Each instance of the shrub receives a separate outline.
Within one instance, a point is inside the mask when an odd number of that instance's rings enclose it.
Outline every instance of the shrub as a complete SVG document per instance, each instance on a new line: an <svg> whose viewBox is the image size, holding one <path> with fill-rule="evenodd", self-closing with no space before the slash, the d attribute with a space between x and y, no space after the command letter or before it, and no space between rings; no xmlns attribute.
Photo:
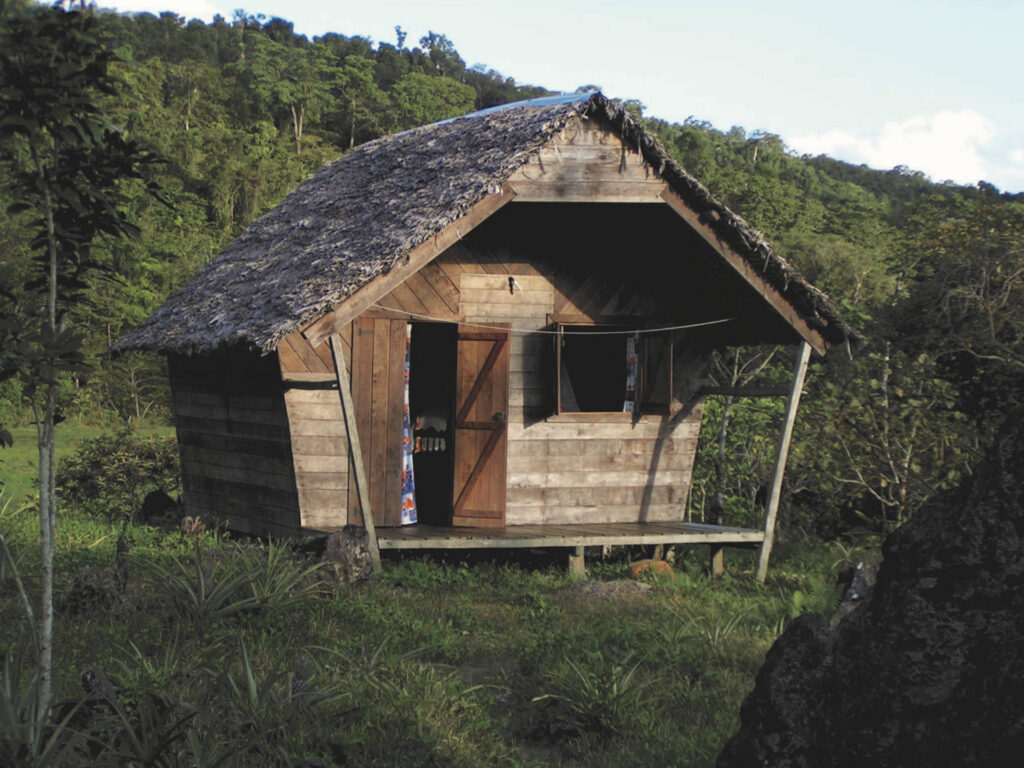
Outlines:
<svg viewBox="0 0 1024 768"><path fill-rule="evenodd" d="M83 440L73 455L60 459L57 475L58 491L61 503L111 521L128 520L140 508L147 493L156 489L171 494L179 489L180 471L176 441L171 437L142 437L129 427L115 433L108 433L95 438Z"/></svg>

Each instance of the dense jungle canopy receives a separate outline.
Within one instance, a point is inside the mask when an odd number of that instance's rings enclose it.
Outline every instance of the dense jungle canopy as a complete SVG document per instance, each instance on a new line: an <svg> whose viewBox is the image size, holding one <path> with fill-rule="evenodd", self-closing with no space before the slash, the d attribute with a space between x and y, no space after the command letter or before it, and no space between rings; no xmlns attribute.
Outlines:
<svg viewBox="0 0 1024 768"><path fill-rule="evenodd" d="M955 483L971 465L1009 407L1024 401L1024 194L1008 195L981 180L975 187L933 182L905 166L882 172L826 158L793 155L779 136L734 126L725 131L693 117L680 125L649 118L646 123L678 161L723 202L764 233L777 252L828 293L867 340L857 351L838 350L812 366L790 463L782 524L830 536L860 525L879 531L905 520L935 491ZM284 19L253 17L239 10L231 20L189 21L175 15L98 13L120 87L98 96L106 118L158 158L146 166L147 179L125 179L119 191L138 236L127 240L98 235L90 252L98 266L69 318L86 333L87 374L63 378L58 405L64 419L169 419L164 361L135 353L113 358L108 348L313 170L363 141L478 109L550 93L479 65L468 67L449 38L433 31L413 46L399 27L394 45L338 32L309 40ZM691 506L696 517L756 525L783 403L774 400L713 398L708 406ZM16 155L5 153L0 168L0 266L12 305L33 300L21 287L32 257L29 212L19 211L11 182L18 172ZM742 349L720 358L713 374L720 385L789 377L790 360L784 350ZM0 426L28 421L24 382L17 376L0 382ZM8 3L1 25L15 13L41 12L28 2ZM627 107L642 116L643 105L632 101Z"/></svg>

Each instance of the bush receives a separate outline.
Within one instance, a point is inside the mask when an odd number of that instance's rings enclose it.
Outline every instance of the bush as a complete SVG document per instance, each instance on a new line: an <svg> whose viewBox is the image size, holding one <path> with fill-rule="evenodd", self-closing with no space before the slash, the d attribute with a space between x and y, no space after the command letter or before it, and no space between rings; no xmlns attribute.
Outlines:
<svg viewBox="0 0 1024 768"><path fill-rule="evenodd" d="M128 427L116 433L108 433L95 438L83 440L74 454L60 460L57 475L58 492L61 503L73 509L81 510L109 521L128 520L140 508L147 493L154 490L176 493L180 485L180 470L176 442L173 437L141 437Z"/></svg>

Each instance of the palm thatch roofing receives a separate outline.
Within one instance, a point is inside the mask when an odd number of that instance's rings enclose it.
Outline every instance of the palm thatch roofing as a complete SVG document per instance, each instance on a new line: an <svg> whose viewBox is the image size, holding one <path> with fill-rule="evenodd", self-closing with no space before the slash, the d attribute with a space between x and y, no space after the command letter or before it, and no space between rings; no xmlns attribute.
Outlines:
<svg viewBox="0 0 1024 768"><path fill-rule="evenodd" d="M622 105L596 92L516 103L407 131L364 144L317 171L273 210L250 225L245 232L143 323L116 345L116 350L146 349L190 355L203 354L234 346L272 352L283 337L325 314L366 283L402 264L407 255L493 192L574 120L597 120L641 153L644 159L705 222L802 316L805 322L831 344L856 340L857 334L839 318L831 302L771 249L761 234L712 197L706 188L678 165L661 146Z"/></svg>

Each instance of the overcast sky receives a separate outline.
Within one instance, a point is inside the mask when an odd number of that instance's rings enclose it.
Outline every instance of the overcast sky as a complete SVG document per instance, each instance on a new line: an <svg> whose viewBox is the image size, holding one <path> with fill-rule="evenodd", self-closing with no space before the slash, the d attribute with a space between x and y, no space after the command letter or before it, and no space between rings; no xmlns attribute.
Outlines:
<svg viewBox="0 0 1024 768"><path fill-rule="evenodd" d="M296 31L311 37L331 32L395 44L395 25L407 31L409 47L430 30L448 36L469 66L479 63L525 83L568 92L587 84L599 85L607 96L641 100L649 115L680 123L690 115L725 131L734 125L779 134L793 152L823 154L881 169L902 165L924 172L934 180L973 184L983 179L1005 191L1024 192L1024 88L1020 83L1024 25L1024 0L902 0L845 2L794 0L698 0L364 0L357 2L315 0L122 0L112 6L123 11L173 11L185 17L210 20L217 12L229 20L236 8L294 22Z"/></svg>

